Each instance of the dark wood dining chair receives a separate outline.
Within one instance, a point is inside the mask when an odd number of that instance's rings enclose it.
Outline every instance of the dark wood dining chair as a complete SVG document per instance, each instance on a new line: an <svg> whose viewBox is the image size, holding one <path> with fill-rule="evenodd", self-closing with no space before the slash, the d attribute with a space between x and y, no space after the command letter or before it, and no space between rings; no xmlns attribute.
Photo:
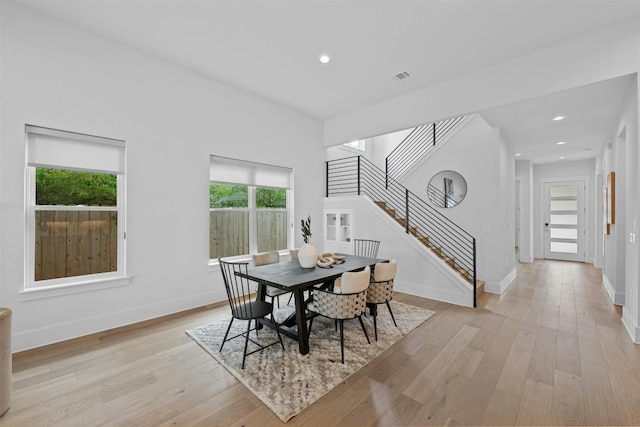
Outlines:
<svg viewBox="0 0 640 427"><path fill-rule="evenodd" d="M254 290L254 284L245 277L241 276L247 274L248 266L248 262L226 262L218 258L231 310L232 316L219 351L222 351L225 343L237 337L244 336L245 340L242 363L242 369L244 369L246 356L265 349L266 348L279 343L284 351L284 347L277 323L273 320L273 304L265 301L256 300L253 298ZM250 332L255 330L257 337L258 331L258 319L264 318L269 315L271 316L271 322L275 325L275 329L279 340L266 344L258 342L250 337ZM247 327L246 331L229 338L228 337L234 319L243 320L247 321ZM249 340L259 348L248 352L248 346ZM256 322L254 328L251 328L252 321Z"/></svg>
<svg viewBox="0 0 640 427"><path fill-rule="evenodd" d="M257 254L252 255L252 259L254 266L259 266L277 263L279 263L280 257L278 250ZM271 298L271 303L273 304L275 298L277 298L277 304L280 308L280 301L279 296L288 293L287 291L270 286L266 286L266 295Z"/></svg>
<svg viewBox="0 0 640 427"><path fill-rule="evenodd" d="M354 239L354 255L359 256L371 258L377 258L378 251L380 246L380 241L375 240L363 239Z"/></svg>
<svg viewBox="0 0 640 427"><path fill-rule="evenodd" d="M371 274L368 265L365 269L359 272L344 272L341 277L342 285L340 294L334 291L322 289L314 289L313 298L307 305L307 310L318 315L337 321L340 333L341 356L341 360L344 365L344 335L343 326L344 320L358 318L368 343L371 344L361 316L366 311L366 296ZM313 317L311 317L308 333L310 337L313 321Z"/></svg>
<svg viewBox="0 0 640 427"><path fill-rule="evenodd" d="M389 303L393 296L393 288L394 280L397 270L397 261L394 259L387 263L376 263L369 286L367 293L366 302L374 321L374 332L376 342L377 340L377 306L380 304L386 304L394 324L397 327L396 321Z"/></svg>

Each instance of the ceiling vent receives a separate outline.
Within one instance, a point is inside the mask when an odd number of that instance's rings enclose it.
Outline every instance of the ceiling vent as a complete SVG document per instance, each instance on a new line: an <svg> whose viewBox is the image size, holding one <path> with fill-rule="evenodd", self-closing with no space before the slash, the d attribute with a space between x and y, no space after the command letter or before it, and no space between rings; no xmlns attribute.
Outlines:
<svg viewBox="0 0 640 427"><path fill-rule="evenodd" d="M411 77L411 74L407 71L403 71L401 72L396 74L392 76L392 79L397 82L403 81Z"/></svg>

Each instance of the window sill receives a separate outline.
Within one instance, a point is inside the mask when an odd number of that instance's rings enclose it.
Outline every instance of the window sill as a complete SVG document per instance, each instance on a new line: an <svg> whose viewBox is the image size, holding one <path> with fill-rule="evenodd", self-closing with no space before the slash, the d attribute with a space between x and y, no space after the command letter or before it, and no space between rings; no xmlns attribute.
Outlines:
<svg viewBox="0 0 640 427"><path fill-rule="evenodd" d="M18 293L21 301L27 301L55 297L99 290L128 285L130 282L130 277L118 277L116 278L90 280L73 283L38 287L26 289Z"/></svg>

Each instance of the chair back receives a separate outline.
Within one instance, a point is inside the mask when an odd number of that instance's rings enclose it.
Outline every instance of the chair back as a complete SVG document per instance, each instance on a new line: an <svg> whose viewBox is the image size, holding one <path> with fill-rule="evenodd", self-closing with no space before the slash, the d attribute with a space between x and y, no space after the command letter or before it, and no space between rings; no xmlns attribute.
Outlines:
<svg viewBox="0 0 640 427"><path fill-rule="evenodd" d="M376 263L372 280L369 286L366 297L367 303L381 304L390 301L393 296L393 290L394 280L397 270L397 263L394 258L390 263Z"/></svg>
<svg viewBox="0 0 640 427"><path fill-rule="evenodd" d="M298 260L298 249L293 249L289 251L290 256L290 260Z"/></svg>
<svg viewBox="0 0 640 427"><path fill-rule="evenodd" d="M268 252L252 255L252 258L254 266L260 266L270 264L279 263L280 256L278 251L272 251Z"/></svg>
<svg viewBox="0 0 640 427"><path fill-rule="evenodd" d="M397 262L395 258L388 263L376 263L373 275L373 281L378 282L393 281L397 272Z"/></svg>
<svg viewBox="0 0 640 427"><path fill-rule="evenodd" d="M367 289L369 285L370 277L370 268L368 265L365 269L359 272L344 272L341 276L341 294L359 293Z"/></svg>
<svg viewBox="0 0 640 427"><path fill-rule="evenodd" d="M240 274L246 275L248 271L248 262L226 262L218 258L219 264L233 317L238 318L252 318L254 313L251 313L253 306L253 288L252 283L245 277Z"/></svg>
<svg viewBox="0 0 640 427"><path fill-rule="evenodd" d="M354 255L359 256L371 258L377 258L377 256L380 244L380 241L375 240L361 239L354 239Z"/></svg>

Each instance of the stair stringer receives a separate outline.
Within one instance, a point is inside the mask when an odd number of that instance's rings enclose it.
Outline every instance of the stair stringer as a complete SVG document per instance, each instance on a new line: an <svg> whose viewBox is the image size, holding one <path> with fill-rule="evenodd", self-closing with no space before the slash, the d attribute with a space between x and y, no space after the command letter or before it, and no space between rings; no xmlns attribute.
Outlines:
<svg viewBox="0 0 640 427"><path fill-rule="evenodd" d="M396 258L398 262L398 273L394 283L394 289L400 292L463 306L473 307L474 290L472 285L467 282L442 259L437 256L413 236L406 233L405 229L381 209L367 196L332 196L323 200L324 209L352 209L354 213L353 222L354 238L363 238L380 240L381 244L378 257L390 259Z"/></svg>

